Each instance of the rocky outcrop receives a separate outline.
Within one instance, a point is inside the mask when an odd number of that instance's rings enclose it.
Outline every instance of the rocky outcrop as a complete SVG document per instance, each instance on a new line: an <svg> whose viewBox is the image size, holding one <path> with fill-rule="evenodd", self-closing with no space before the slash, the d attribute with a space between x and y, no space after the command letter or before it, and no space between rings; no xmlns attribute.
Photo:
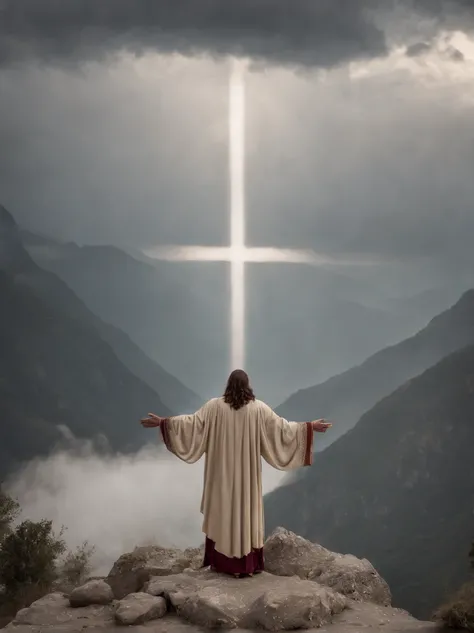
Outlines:
<svg viewBox="0 0 474 633"><path fill-rule="evenodd" d="M274 631L319 628L321 632L345 633L365 628L377 633L382 625L386 633L432 633L436 628L436 624L419 622L405 612L390 607L390 593L385 583L368 561L333 553L286 530L278 529L270 536L265 545L267 571L250 578L236 578L217 574L201 567L203 549L174 550L156 547L141 547L121 557L115 564L106 581L94 580L73 591L69 597L59 593L50 594L18 613L15 619L5 630L14 633L78 633L86 628L94 632L113 633L125 625L140 633L200 633L203 629L244 629Z"/></svg>
<svg viewBox="0 0 474 633"><path fill-rule="evenodd" d="M389 587L367 559L359 559L354 556L334 553L295 534L282 528L277 528L267 540L265 544L265 567L270 573L282 576L297 576L305 579L314 580L356 601L367 601L386 606L391 605L391 595Z"/></svg>
<svg viewBox="0 0 474 633"><path fill-rule="evenodd" d="M333 615L341 612L348 605L345 597L315 582L293 577L280 577L264 572L257 577L237 579L232 577L219 575L208 570L202 570L153 579L144 587L144 591L156 596L163 596L169 605L179 616L187 621L205 628L233 628L262 629L273 631L300 628L312 628L331 621Z"/></svg>
<svg viewBox="0 0 474 633"><path fill-rule="evenodd" d="M199 569L202 564L204 548L189 548L184 550L164 548L157 546L136 547L133 552L122 555L115 563L106 580L113 591L115 598L121 599L131 593L139 592L144 585L152 576L167 576L173 574L178 574L186 569Z"/></svg>

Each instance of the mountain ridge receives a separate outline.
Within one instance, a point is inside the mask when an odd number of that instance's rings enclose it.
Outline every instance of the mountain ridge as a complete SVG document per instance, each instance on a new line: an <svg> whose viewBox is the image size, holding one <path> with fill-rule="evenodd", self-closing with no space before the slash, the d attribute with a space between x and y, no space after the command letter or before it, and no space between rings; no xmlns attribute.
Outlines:
<svg viewBox="0 0 474 633"><path fill-rule="evenodd" d="M37 263L62 278L95 314L118 327L149 355L206 397L214 395L217 387L222 388L229 361L222 352L228 346L230 289L228 272L225 265L213 262L156 262L126 248L114 246L77 246L38 238L24 232L26 248ZM312 267L274 263L270 266L252 265L246 284L247 324L247 368L259 393L267 400L273 403L311 378L315 382L325 379L362 360L388 343L401 340L414 330L412 316L407 319L389 311L363 302L366 296L381 291L373 282L356 281L344 274ZM202 371L202 358L206 359L207 372ZM426 322L419 314L415 323ZM286 307L282 310L282 287ZM314 358L324 358L325 362L315 363ZM267 321L270 312L272 327ZM286 363L293 367L289 373ZM283 328L287 335L280 337Z"/></svg>
<svg viewBox="0 0 474 633"><path fill-rule="evenodd" d="M154 390L119 359L115 351L95 326L98 320L60 279L38 267L23 248L13 217L2 207L0 211L0 293L2 297L2 309L0 313L0 340L2 352L0 362L0 478L9 475L26 461L47 454L66 439L62 428L67 428L77 439L102 439L102 449L127 452L136 450L145 445L147 438L138 424L139 418L148 411L156 411L163 415L173 415Z"/></svg>
<svg viewBox="0 0 474 633"><path fill-rule="evenodd" d="M68 316L80 319L98 331L102 339L110 345L119 359L137 376L159 394L168 409L176 413L196 411L202 403L201 398L153 360L124 332L117 327L105 321L92 312L71 288L54 273L39 266L24 247L22 238L23 234L18 228L12 215L2 206L3 211L0 221L8 215L10 220L5 220L4 229L4 244L14 244L17 251L16 257L22 260L22 269L16 270L16 274L23 274L22 281L43 297L55 301L56 305ZM8 223L8 238L5 237L5 227ZM10 258L12 254L10 245ZM29 234L31 239L34 234ZM71 247L70 242L67 247Z"/></svg>
<svg viewBox="0 0 474 633"><path fill-rule="evenodd" d="M312 468L305 470L299 479L265 496L267 530L281 525L323 545L370 559L392 588L395 605L406 609L418 617L427 617L446 595L457 588L469 574L468 553L474 531L474 463L471 457L474 438L474 345L470 345L447 356L382 399L363 415L353 428L316 456Z"/></svg>
<svg viewBox="0 0 474 633"><path fill-rule="evenodd" d="M78 439L93 439L103 435L112 451L135 451L147 442L138 424L139 416L146 410L167 410L155 392L120 363L111 348L80 321L69 318L33 293L27 286L17 282L12 274L0 270L0 292L4 303L0 318L0 333L2 353L0 361L0 412L2 423L0 427L0 477L9 474L24 462L39 456L45 456L65 439L61 427L67 427Z"/></svg>
<svg viewBox="0 0 474 633"><path fill-rule="evenodd" d="M329 436L319 440L317 450L322 450L353 427L362 414L409 379L414 377L454 351L474 342L474 289L466 291L452 307L431 319L427 326L414 335L394 345L389 346L372 355L362 363L318 385L300 390L276 408L277 412L285 418L303 420L324 417L335 420Z"/></svg>

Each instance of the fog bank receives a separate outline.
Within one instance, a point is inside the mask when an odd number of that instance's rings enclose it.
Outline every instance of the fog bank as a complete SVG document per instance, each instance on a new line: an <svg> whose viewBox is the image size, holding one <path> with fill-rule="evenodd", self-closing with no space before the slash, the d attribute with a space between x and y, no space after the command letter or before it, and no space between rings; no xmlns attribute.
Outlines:
<svg viewBox="0 0 474 633"><path fill-rule="evenodd" d="M8 492L20 502L22 509L21 519L51 519L57 532L63 525L67 528L64 535L68 547L73 548L87 541L96 548L94 559L94 573L106 574L115 560L123 553L131 550L138 545L157 544L168 547L181 547L196 546L202 543L200 506L204 461L189 466L156 446L149 446L135 455L105 457L96 453L88 442L76 449L59 451L44 459L34 460L5 484ZM263 477L264 491L268 492L280 484L284 475L263 463Z"/></svg>

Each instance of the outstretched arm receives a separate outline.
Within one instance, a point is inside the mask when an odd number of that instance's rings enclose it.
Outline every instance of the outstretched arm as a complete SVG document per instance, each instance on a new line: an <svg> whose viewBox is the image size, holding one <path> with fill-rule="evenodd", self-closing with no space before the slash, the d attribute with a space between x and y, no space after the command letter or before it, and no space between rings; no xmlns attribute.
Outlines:
<svg viewBox="0 0 474 633"><path fill-rule="evenodd" d="M280 470L290 470L312 464L313 426L311 422L304 423L290 422L279 416L269 407L265 405L263 413L263 421L261 427L261 456L273 467Z"/></svg>
<svg viewBox="0 0 474 633"><path fill-rule="evenodd" d="M323 433L327 431L331 426L332 428L332 423L327 422L325 419L317 419L319 420L315 420L311 423L312 425L313 431L317 432L321 432Z"/></svg>
<svg viewBox="0 0 474 633"><path fill-rule="evenodd" d="M149 413L147 418L144 418L141 422L145 428L160 428L162 437L168 450L187 463L193 463L199 460L201 456L205 453L207 447L208 427L208 421L210 410L210 403L206 403L203 407L193 414L163 418Z"/></svg>
<svg viewBox="0 0 474 633"><path fill-rule="evenodd" d="M313 453L313 432L325 432L330 425L322 419L304 423L290 422L276 414L271 408L266 406L261 435L261 453L263 458L272 466L280 470L289 470L304 466L312 465Z"/></svg>
<svg viewBox="0 0 474 633"><path fill-rule="evenodd" d="M161 428L161 422L166 419L157 415L149 412L147 417L140 420L141 425L145 428Z"/></svg>

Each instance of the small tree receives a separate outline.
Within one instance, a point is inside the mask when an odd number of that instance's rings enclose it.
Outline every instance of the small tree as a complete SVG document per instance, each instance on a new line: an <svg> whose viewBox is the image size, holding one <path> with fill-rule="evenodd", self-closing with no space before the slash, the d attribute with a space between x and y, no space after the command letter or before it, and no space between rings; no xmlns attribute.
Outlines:
<svg viewBox="0 0 474 633"><path fill-rule="evenodd" d="M60 578L66 585L74 588L82 584L90 574L92 569L91 563L91 559L95 551L95 547L90 546L86 540L81 546L77 547L75 551L71 551L67 552L62 563L59 568L59 574Z"/></svg>
<svg viewBox="0 0 474 633"><path fill-rule="evenodd" d="M27 520L23 522L13 531L4 538L0 548L0 584L4 585L6 593L11 596L16 596L30 586L49 588L57 576L56 563L58 557L65 552L65 544L62 538L62 531L58 536L54 534L51 521L32 522Z"/></svg>
<svg viewBox="0 0 474 633"><path fill-rule="evenodd" d="M19 515L20 511L20 507L17 501L12 498L0 488L0 544L6 535L10 533L12 523Z"/></svg>

